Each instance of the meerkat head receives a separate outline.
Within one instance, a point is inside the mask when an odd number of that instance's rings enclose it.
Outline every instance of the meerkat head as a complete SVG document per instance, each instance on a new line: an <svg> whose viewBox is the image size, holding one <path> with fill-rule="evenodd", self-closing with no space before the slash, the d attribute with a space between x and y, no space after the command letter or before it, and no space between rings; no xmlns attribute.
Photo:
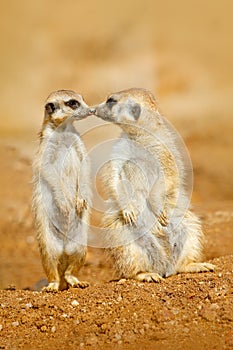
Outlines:
<svg viewBox="0 0 233 350"><path fill-rule="evenodd" d="M89 108L87 104L83 100L82 96L70 90L59 90L51 93L48 97L45 103L45 124L50 123L57 127L63 123L68 120L72 122L76 120L83 119L90 115L94 113L94 110Z"/></svg>
<svg viewBox="0 0 233 350"><path fill-rule="evenodd" d="M155 119L158 123L158 118L154 118L159 116L157 103L152 93L144 89L138 88L133 88L126 90L122 91L109 95L106 101L94 107L96 111L95 114L98 117L102 118L103 120L112 122L118 124L123 128L134 126L143 127L148 126L150 122L155 122Z"/></svg>

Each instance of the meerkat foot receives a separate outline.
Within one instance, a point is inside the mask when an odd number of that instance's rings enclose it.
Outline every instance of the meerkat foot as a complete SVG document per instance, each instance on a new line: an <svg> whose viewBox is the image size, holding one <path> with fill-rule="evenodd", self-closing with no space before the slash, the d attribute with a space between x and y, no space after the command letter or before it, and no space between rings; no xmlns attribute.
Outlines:
<svg viewBox="0 0 233 350"><path fill-rule="evenodd" d="M123 219L125 223L125 224L129 224L131 226L136 225L137 218L134 209L126 209L122 211Z"/></svg>
<svg viewBox="0 0 233 350"><path fill-rule="evenodd" d="M83 289L89 286L89 283L85 281L79 281L78 278L72 275L65 275L65 277L64 277L69 286L70 286L74 288L81 288Z"/></svg>
<svg viewBox="0 0 233 350"><path fill-rule="evenodd" d="M50 282L47 287L46 285L42 290L42 291L47 292L57 292L59 289L59 282L53 281L55 282Z"/></svg>
<svg viewBox="0 0 233 350"><path fill-rule="evenodd" d="M76 206L76 211L79 217L80 216L81 216L83 212L83 211L87 209L87 201L84 199L78 199L77 197Z"/></svg>
<svg viewBox="0 0 233 350"><path fill-rule="evenodd" d="M187 265L180 268L178 272L184 272L188 273L188 272L192 273L205 272L214 271L215 267L213 264L204 262L205 263L190 263Z"/></svg>
<svg viewBox="0 0 233 350"><path fill-rule="evenodd" d="M163 279L159 274L150 272L145 272L147 273L140 273L135 276L135 279L141 282L161 282Z"/></svg>

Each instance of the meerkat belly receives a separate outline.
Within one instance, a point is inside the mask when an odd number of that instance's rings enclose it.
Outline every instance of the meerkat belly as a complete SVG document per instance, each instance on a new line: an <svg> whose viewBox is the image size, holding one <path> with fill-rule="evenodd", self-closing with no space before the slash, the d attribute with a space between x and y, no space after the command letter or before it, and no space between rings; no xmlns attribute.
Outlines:
<svg viewBox="0 0 233 350"><path fill-rule="evenodd" d="M79 223L76 213L76 199L77 189L80 173L81 172L80 159L74 146L71 142L67 144L63 142L60 142L58 147L55 148L53 153L49 154L50 162L46 162L46 177L40 179L41 197L41 203L44 207L49 220L49 224L53 227L52 231L56 238L62 242L69 240L73 240L77 231L77 227ZM51 151L48 146L48 152L52 152Z"/></svg>

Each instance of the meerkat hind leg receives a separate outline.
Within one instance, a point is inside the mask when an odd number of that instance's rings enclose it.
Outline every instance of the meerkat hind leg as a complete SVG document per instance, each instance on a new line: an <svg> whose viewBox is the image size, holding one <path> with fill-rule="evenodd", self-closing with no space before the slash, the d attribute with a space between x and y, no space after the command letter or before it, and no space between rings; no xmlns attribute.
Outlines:
<svg viewBox="0 0 233 350"><path fill-rule="evenodd" d="M57 263L57 260L50 257L49 254L48 254L44 252L42 255L42 263L48 279L48 285L43 288L42 291L49 292L56 292L59 290L60 280Z"/></svg>
<svg viewBox="0 0 233 350"><path fill-rule="evenodd" d="M85 288L89 286L89 283L85 281L79 281L79 279L75 276L73 275L73 271L75 268L77 264L77 261L75 257L70 258L69 265L64 274L64 278L68 285L74 288Z"/></svg>
<svg viewBox="0 0 233 350"><path fill-rule="evenodd" d="M148 272L144 272L146 273L140 273L138 274L133 278L141 282L159 282L163 280L163 276L162 278L158 273Z"/></svg>
<svg viewBox="0 0 233 350"><path fill-rule="evenodd" d="M208 263L205 262L201 263L190 263L186 265L181 266L178 270L178 273L192 273L203 272L214 271L215 267L215 265Z"/></svg>

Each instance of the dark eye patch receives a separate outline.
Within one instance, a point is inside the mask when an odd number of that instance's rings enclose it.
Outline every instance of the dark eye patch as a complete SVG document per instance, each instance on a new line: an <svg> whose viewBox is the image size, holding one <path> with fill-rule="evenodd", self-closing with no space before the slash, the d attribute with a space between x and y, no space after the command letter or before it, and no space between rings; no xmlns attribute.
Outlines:
<svg viewBox="0 0 233 350"><path fill-rule="evenodd" d="M114 98L110 97L106 102L106 103L109 108L109 109L113 109L112 108L117 102Z"/></svg>
<svg viewBox="0 0 233 350"><path fill-rule="evenodd" d="M55 103L48 103L45 105L45 109L48 114L50 114L54 113L54 112L56 108L54 104Z"/></svg>
<svg viewBox="0 0 233 350"><path fill-rule="evenodd" d="M131 112L134 117L135 120L139 120L138 119L141 113L141 108L139 104L135 103L131 108Z"/></svg>
<svg viewBox="0 0 233 350"><path fill-rule="evenodd" d="M80 104L77 100L73 99L70 100L66 102L65 101L65 105L73 109L77 109L80 105Z"/></svg>
<svg viewBox="0 0 233 350"><path fill-rule="evenodd" d="M117 103L117 102L114 98L110 97L106 102L108 104L113 103Z"/></svg>

